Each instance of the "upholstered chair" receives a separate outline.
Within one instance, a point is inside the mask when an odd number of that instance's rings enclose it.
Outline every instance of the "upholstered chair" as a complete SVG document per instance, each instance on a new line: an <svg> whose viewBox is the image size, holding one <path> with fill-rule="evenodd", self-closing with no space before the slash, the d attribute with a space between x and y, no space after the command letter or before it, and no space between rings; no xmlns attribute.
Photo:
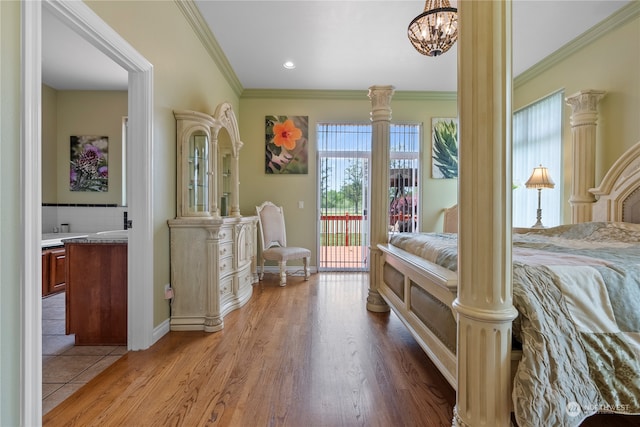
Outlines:
<svg viewBox="0 0 640 427"><path fill-rule="evenodd" d="M260 259L261 270L260 273L260 280L263 280L265 260L273 261L277 261L279 266L280 282L280 286L285 286L287 281L286 264L288 260L302 259L304 267L304 276L305 280L309 280L309 262L312 252L308 249L300 247L291 247L287 246L286 237L286 232L283 209L281 206L277 206L270 201L266 201L256 208L258 218L262 248Z"/></svg>

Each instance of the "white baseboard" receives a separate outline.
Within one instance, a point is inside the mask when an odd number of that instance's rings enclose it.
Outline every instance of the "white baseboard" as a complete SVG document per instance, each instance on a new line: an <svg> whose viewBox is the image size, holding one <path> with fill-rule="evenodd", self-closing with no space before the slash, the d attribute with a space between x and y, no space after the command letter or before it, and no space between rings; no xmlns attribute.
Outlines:
<svg viewBox="0 0 640 427"><path fill-rule="evenodd" d="M163 322L153 329L152 340L152 345L154 344L165 335L170 332L170 319L165 319Z"/></svg>
<svg viewBox="0 0 640 427"><path fill-rule="evenodd" d="M304 270L303 266L286 266L286 270L287 274L295 275L297 274L304 275ZM268 273L279 274L279 266L264 266L264 273ZM310 274L318 273L317 267L313 266L309 266L308 269ZM257 271L259 275L261 271L258 266Z"/></svg>

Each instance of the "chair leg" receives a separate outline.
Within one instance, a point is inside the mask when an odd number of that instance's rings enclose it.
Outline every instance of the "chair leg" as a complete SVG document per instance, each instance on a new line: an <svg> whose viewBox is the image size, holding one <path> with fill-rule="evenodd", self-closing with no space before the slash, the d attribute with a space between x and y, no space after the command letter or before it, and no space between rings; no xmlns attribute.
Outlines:
<svg viewBox="0 0 640 427"><path fill-rule="evenodd" d="M286 286L286 261L279 261L280 281L280 286Z"/></svg>
<svg viewBox="0 0 640 427"><path fill-rule="evenodd" d="M264 258L261 257L261 264L259 280L261 281L263 280L264 272L264 262L265 262Z"/></svg>
<svg viewBox="0 0 640 427"><path fill-rule="evenodd" d="M304 270L304 276L305 280L309 280L310 275L309 270L309 257L305 257L303 258Z"/></svg>

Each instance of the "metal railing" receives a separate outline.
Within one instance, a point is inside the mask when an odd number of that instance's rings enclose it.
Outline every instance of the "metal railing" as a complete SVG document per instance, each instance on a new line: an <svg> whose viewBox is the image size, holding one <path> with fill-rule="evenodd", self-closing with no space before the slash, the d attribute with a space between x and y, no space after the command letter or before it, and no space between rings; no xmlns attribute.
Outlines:
<svg viewBox="0 0 640 427"><path fill-rule="evenodd" d="M321 246L362 246L367 244L366 239L365 221L366 217L362 215L355 215L348 213L343 214L321 215Z"/></svg>

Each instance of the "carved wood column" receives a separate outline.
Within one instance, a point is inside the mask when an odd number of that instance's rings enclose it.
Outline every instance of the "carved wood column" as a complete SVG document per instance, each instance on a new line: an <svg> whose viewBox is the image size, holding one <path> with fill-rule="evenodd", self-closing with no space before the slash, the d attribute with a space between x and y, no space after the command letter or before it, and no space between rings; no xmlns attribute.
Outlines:
<svg viewBox="0 0 640 427"><path fill-rule="evenodd" d="M239 178L239 149L237 150L233 150L231 161L231 174L232 178L230 183L231 187L231 200L229 200L230 205L231 203L229 215L233 217L241 217L239 202L239 191L240 187Z"/></svg>
<svg viewBox="0 0 640 427"><path fill-rule="evenodd" d="M595 196L588 191L595 186L595 162L596 140L596 128L598 113L597 107L600 99L606 94L602 91L592 90L584 90L565 98L566 103L572 107L572 112L570 119L572 138L572 161L573 169L570 200L572 223L590 222L592 218L592 205L595 201Z"/></svg>
<svg viewBox="0 0 640 427"><path fill-rule="evenodd" d="M501 1L460 0L459 6L458 70L459 148L459 190L458 295L453 304L458 319L457 376L457 393L453 426L510 426L510 365L512 320L518 315L512 304L511 269L511 127L512 105L511 32L511 0Z"/></svg>
<svg viewBox="0 0 640 427"><path fill-rule="evenodd" d="M390 131L391 109L390 104L394 91L394 86L370 86L368 95L372 104L371 118L372 124L372 145L371 150L376 153L370 166L370 189L371 199L369 216L370 224L370 272L369 276L370 282L367 300L367 310L375 312L384 312L389 311L389 307L378 292L378 283L382 280L381 261L382 252L377 248L377 243L388 243L388 200L385 196L388 192L380 190L389 187L390 141Z"/></svg>
<svg viewBox="0 0 640 427"><path fill-rule="evenodd" d="M215 132L211 132L211 145L209 155L210 159L209 172L210 177L209 182L209 195L210 211L213 218L220 218L221 214L220 209L219 178L218 168L219 162L218 130L213 131Z"/></svg>

